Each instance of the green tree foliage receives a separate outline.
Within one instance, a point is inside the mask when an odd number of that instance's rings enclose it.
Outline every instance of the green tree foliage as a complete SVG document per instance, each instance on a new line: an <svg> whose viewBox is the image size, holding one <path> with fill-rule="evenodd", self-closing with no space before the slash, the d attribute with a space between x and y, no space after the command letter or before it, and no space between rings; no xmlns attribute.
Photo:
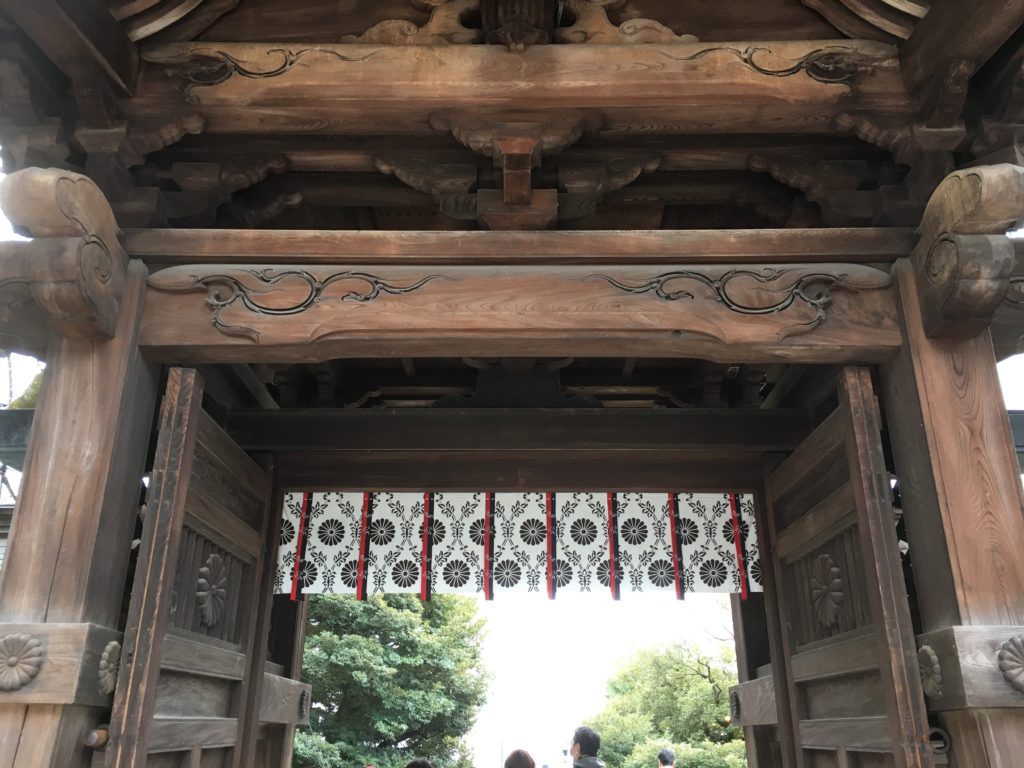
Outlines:
<svg viewBox="0 0 1024 768"><path fill-rule="evenodd" d="M675 743L677 755L690 755L681 763L689 768L738 768L745 765L745 756L741 730L730 724L728 694L729 688L737 683L734 660L729 650L710 657L686 645L677 645L665 650L647 650L637 653L609 683L609 700L604 710L590 723L602 736L602 757L610 768L632 768L657 764L645 759L655 757L659 749Z"/></svg>
<svg viewBox="0 0 1024 768"><path fill-rule="evenodd" d="M39 372L33 379L22 394L13 399L9 406L12 409L32 409L36 407L42 383L43 373Z"/></svg>
<svg viewBox="0 0 1024 768"><path fill-rule="evenodd" d="M359 602L349 597L329 596L311 598L302 678L313 685L313 706L309 732L301 731L296 737L295 762L296 768L336 768L375 764L379 768L399 768L416 756L426 756L439 768L470 768L462 738L471 728L476 715L485 700L487 679L480 662L480 642L484 622L477 617L475 601L455 595L437 595L425 604L412 595L390 595Z"/></svg>

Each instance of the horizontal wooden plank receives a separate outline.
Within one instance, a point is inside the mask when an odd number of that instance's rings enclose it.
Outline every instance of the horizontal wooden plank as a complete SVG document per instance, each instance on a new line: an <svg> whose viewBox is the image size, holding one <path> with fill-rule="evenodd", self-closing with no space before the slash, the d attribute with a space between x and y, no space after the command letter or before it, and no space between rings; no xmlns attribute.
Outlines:
<svg viewBox="0 0 1024 768"><path fill-rule="evenodd" d="M230 747L236 743L237 719L233 718L173 718L153 717L149 727L148 752L155 753L186 750L197 744L207 749Z"/></svg>
<svg viewBox="0 0 1024 768"><path fill-rule="evenodd" d="M730 688L730 698L733 715L732 724L740 726L775 725L778 721L775 697L774 680L770 676L749 681Z"/></svg>
<svg viewBox="0 0 1024 768"><path fill-rule="evenodd" d="M125 231L122 240L126 253L151 265L269 263L282 264L332 264L341 261L352 265L453 264L619 264L635 262L650 264L760 264L838 261L861 263L887 263L910 254L918 238L912 229L837 229L713 230L559 231L443 232L323 231L204 229L142 229Z"/></svg>
<svg viewBox="0 0 1024 768"><path fill-rule="evenodd" d="M390 135L433 133L440 117L451 110L550 109L600 110L603 133L614 135L622 131L650 133L836 133L835 118L841 113L866 109L899 117L911 114L913 107L905 92L896 48L865 40L804 40L626 45L539 45L515 54L513 67L508 51L496 46L399 46L208 42L174 43L148 48L136 95L121 106L132 119L149 119L182 100L181 91L203 111L209 133L375 134L384 126ZM204 74L213 66L225 76L214 78Z"/></svg>
<svg viewBox="0 0 1024 768"><path fill-rule="evenodd" d="M1024 708L1024 695L1013 686L1000 667L1000 655L1008 656L1007 668L1013 673L1013 658L1019 659L1019 652L1010 644L1014 638L1024 638L1024 627L1002 626L955 626L920 635L917 639L919 651L918 662L924 669L926 700L930 710L941 711L964 709Z"/></svg>
<svg viewBox="0 0 1024 768"><path fill-rule="evenodd" d="M754 410L730 409L437 409L404 408L398 409L324 409L250 410L230 412L227 421L228 433L247 451L392 450L503 450L532 452L611 449L769 452L794 450L810 431L810 416L801 409Z"/></svg>
<svg viewBox="0 0 1024 768"><path fill-rule="evenodd" d="M718 492L755 490L760 482L762 453L687 452L618 450L586 451L550 451L540 454L494 450L486 451L394 451L387 453L360 451L283 452L275 457L276 473L282 485L295 490L340 490L381 491L420 490L443 491L548 491L552 490L601 491L609 490Z"/></svg>
<svg viewBox="0 0 1024 768"><path fill-rule="evenodd" d="M901 343L891 279L886 271L856 264L807 264L752 268L724 265L673 270L655 265L624 267L522 267L515 270L493 267L380 267L371 272L346 266L252 267L217 265L172 267L150 276L140 346L154 357L182 362L299 362L351 357L430 356L645 356L697 357L725 363L803 360L807 362L872 362L892 356Z"/></svg>
<svg viewBox="0 0 1024 768"><path fill-rule="evenodd" d="M804 556L856 523L856 507L851 484L847 482L778 534L776 548L777 556L787 562L792 562Z"/></svg>
<svg viewBox="0 0 1024 768"><path fill-rule="evenodd" d="M122 640L122 633L88 623L61 623L43 624L9 623L0 625L0 637L23 634L36 642L42 654L40 664L34 677L18 690L0 692L0 704L47 704L80 705L98 707L111 707L112 697L101 692L98 687L100 658L108 643Z"/></svg>
<svg viewBox="0 0 1024 768"><path fill-rule="evenodd" d="M177 671L191 674L235 680L243 679L246 664L244 654L211 642L185 636L172 629L165 637L163 653L161 659L161 669Z"/></svg>
<svg viewBox="0 0 1024 768"><path fill-rule="evenodd" d="M813 720L802 720L799 724L800 745L805 749L835 750L843 747L851 751L885 752L891 750L892 745L887 717L857 717Z"/></svg>
<svg viewBox="0 0 1024 768"><path fill-rule="evenodd" d="M773 500L780 500L798 486L803 479L813 474L819 465L831 459L844 448L844 437L838 412L833 412L819 425L805 442L772 473L768 480L768 492Z"/></svg>
<svg viewBox="0 0 1024 768"><path fill-rule="evenodd" d="M794 679L797 683L870 671L878 668L878 653L877 640L873 631L860 632L855 636L835 641L824 641L791 657L791 668Z"/></svg>
<svg viewBox="0 0 1024 768"><path fill-rule="evenodd" d="M265 673L261 690L261 697L259 716L260 721L292 725L299 725L308 723L311 701L311 685L287 678Z"/></svg>

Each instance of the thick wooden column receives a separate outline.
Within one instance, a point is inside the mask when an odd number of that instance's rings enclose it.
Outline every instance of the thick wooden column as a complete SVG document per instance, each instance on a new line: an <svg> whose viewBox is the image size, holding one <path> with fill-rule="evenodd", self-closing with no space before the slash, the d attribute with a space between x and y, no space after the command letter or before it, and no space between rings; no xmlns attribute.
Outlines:
<svg viewBox="0 0 1024 768"><path fill-rule="evenodd" d="M45 323L52 332L45 376L32 431L7 558L0 579L0 640L22 657L22 679L0 691L0 767L5 768L63 768L89 765L93 755L82 739L104 719L112 697L100 688L100 656L120 640L119 617L155 400L155 372L141 358L136 344L145 293L146 268L139 262L129 263L120 247L113 217L99 190L83 176L52 170L29 169L7 177L0 188L0 199L7 215L37 238L29 243L6 244L0 255L0 272L27 305L25 314L39 310L31 322L18 324L19 331Z"/></svg>
<svg viewBox="0 0 1024 768"><path fill-rule="evenodd" d="M1007 414L998 382L988 320L1007 294L1014 250L1004 233L1024 216L1024 169L1004 164L954 173L940 185L928 206L921 229L922 238L910 261L901 261L896 268L902 307L904 345L899 357L881 368L885 407L900 486L924 634L917 639L927 704L951 736L953 764L961 768L1019 766L1024 749L1024 686L1021 682L1024 644L1024 499Z"/></svg>

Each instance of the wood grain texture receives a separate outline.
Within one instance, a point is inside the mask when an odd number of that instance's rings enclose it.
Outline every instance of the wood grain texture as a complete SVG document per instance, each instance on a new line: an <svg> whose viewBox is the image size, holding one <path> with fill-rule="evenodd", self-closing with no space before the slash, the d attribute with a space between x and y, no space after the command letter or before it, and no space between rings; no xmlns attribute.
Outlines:
<svg viewBox="0 0 1024 768"><path fill-rule="evenodd" d="M122 670L122 681L116 693L107 758L108 768L126 768L144 763L148 752L151 721L155 710L157 685L165 631L168 621L188 486L201 407L202 383L195 371L171 369L161 412L160 429L149 494L148 514L144 527L125 637L124 657L127 662ZM156 743L168 741L166 722Z"/></svg>
<svg viewBox="0 0 1024 768"><path fill-rule="evenodd" d="M730 688L730 701L739 701L739 716L734 715L732 724L741 726L774 725L778 723L778 714L776 708L774 681L771 677L764 677L739 684Z"/></svg>
<svg viewBox="0 0 1024 768"><path fill-rule="evenodd" d="M837 229L751 230L698 230L682 231L634 230L627 232L560 231L548 232L381 232L176 229L127 229L122 239L127 253L152 265L266 263L287 264L350 263L354 265L383 264L587 264L662 263L680 264L747 263L765 264L837 261L884 264L911 253L917 238L911 229Z"/></svg>
<svg viewBox="0 0 1024 768"><path fill-rule="evenodd" d="M817 361L880 360L894 353L897 340L889 274L871 267L849 264L816 264L760 268L696 267L671 271L663 266L621 268L581 267L501 269L484 267L400 267L365 270L342 267L172 267L151 277L142 344L153 355L191 361L296 361L356 356L635 355L703 357L724 362L804 359ZM209 290L219 298L208 304Z"/></svg>
<svg viewBox="0 0 1024 768"><path fill-rule="evenodd" d="M928 722L916 660L916 648L895 529L889 481L881 444L881 419L869 371L863 368L846 368L841 377L839 410L843 422L864 565L867 597L876 631L882 685L888 692L886 700L896 768L930 768L933 764L927 744Z"/></svg>
<svg viewBox="0 0 1024 768"><path fill-rule="evenodd" d="M1024 696L1008 682L999 666L999 655L1003 645L1013 637L1024 635L1024 627L969 627L961 626L946 628L918 636L918 646L928 646L936 653L941 669L941 691L936 695L928 695L928 705L933 710L939 711L965 709L1024 709ZM1024 711L1016 716L1024 723Z"/></svg>
<svg viewBox="0 0 1024 768"><path fill-rule="evenodd" d="M311 685L287 678L268 674L264 676L258 719L263 722L277 723L293 725L307 724L310 707ZM306 698L303 702L299 702L304 693Z"/></svg>

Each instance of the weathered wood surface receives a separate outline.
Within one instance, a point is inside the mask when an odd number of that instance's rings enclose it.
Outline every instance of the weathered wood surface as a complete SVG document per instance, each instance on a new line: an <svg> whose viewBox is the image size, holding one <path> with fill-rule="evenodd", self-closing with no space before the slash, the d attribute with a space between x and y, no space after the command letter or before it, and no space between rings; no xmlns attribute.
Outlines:
<svg viewBox="0 0 1024 768"><path fill-rule="evenodd" d="M910 254L918 239L910 229L834 229L665 231L636 229L628 232L419 232L144 229L126 231L122 239L128 255L152 265L273 263L278 264L334 264L342 261L355 265L382 264L621 264L631 262L658 264L764 264L836 261L885 264Z"/></svg>
<svg viewBox="0 0 1024 768"><path fill-rule="evenodd" d="M900 768L927 768L933 765L927 743L929 727L916 660L916 647L895 528L890 485L881 442L882 422L869 371L864 368L846 368L840 379L840 411L846 438L846 447L865 574L866 591L875 630L882 685L887 694L886 703L896 765Z"/></svg>
<svg viewBox="0 0 1024 768"><path fill-rule="evenodd" d="M156 356L188 361L294 361L363 356L404 356L663 355L703 357L728 363L801 359L821 362L881 360L894 353L898 338L888 272L855 264L816 264L759 268L697 267L672 271L663 266L619 268L582 267L502 269L481 267L383 268L366 271L341 267L173 267L155 274L149 281L149 301L142 331L142 346Z"/></svg>
<svg viewBox="0 0 1024 768"><path fill-rule="evenodd" d="M108 627L116 626L125 578L155 397L154 371L140 357L135 345L144 297L145 268L136 262L129 268L114 340L54 339L48 358L48 374L41 390L11 537L0 579L0 620L11 622L89 622ZM89 756L78 735L97 725L98 711L92 708L39 705L5 707L0 714L0 766L33 766L59 768L88 764ZM20 738L23 732L33 734L31 739Z"/></svg>
<svg viewBox="0 0 1024 768"><path fill-rule="evenodd" d="M185 85L185 96L203 109L210 133L374 133L387 124L391 133L431 133L430 116L444 110L586 108L603 110L606 134L641 132L701 132L713 127L717 133L834 132L833 120L839 113L868 109L899 116L910 112L894 47L871 41L813 41L653 44L642 46L535 46L516 56L493 46L409 46L249 44L224 42L169 44L149 50L136 96L123 104L127 113L138 120L154 116L181 102L178 76L167 77L166 70L178 68ZM195 66L223 73L212 84ZM826 71L823 55L833 56Z"/></svg>
<svg viewBox="0 0 1024 768"><path fill-rule="evenodd" d="M936 710L1024 708L1024 694L1014 682L1018 680L1023 661L1013 646L1014 639L1024 637L1024 628L1007 626L995 627L950 627L921 635L916 639L920 648L927 648L931 652L921 651L920 657L934 662L938 667L938 671L931 667L926 670L925 680L931 683L926 689L929 707Z"/></svg>
<svg viewBox="0 0 1024 768"><path fill-rule="evenodd" d="M802 409L755 410L731 409L625 410L603 409L374 409L288 409L273 411L231 411L227 419L227 432L244 450L274 452L349 450L387 451L396 450L486 450L501 446L504 450L529 452L616 449L646 450L787 451L796 447L810 431L809 417Z"/></svg>
<svg viewBox="0 0 1024 768"><path fill-rule="evenodd" d="M258 721L294 725L303 725L308 723L311 699L311 685L287 678L274 675L266 674L263 679L263 686L259 709Z"/></svg>
<svg viewBox="0 0 1024 768"><path fill-rule="evenodd" d="M773 679L769 677L761 677L735 686L730 689L730 699L733 703L733 717L732 724L745 727L763 725L774 725L778 722Z"/></svg>
<svg viewBox="0 0 1024 768"><path fill-rule="evenodd" d="M107 759L108 768L125 768L144 764L148 753L164 639L169 619L188 485L201 410L202 382L194 371L171 369L161 412L160 429L149 494L148 512L142 538L125 635L125 663L115 699ZM167 738L165 728L152 737L157 745Z"/></svg>

